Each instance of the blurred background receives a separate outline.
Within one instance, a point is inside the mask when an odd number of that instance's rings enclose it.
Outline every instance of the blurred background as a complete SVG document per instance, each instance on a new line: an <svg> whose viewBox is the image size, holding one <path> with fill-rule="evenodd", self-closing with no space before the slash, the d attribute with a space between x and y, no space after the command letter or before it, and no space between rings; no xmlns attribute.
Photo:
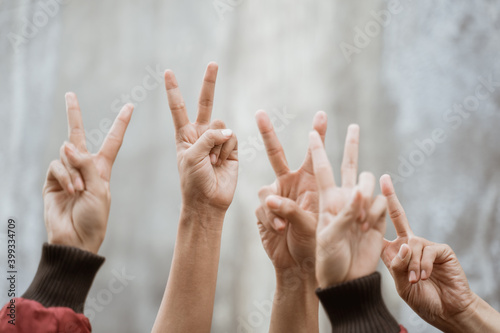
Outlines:
<svg viewBox="0 0 500 333"><path fill-rule="evenodd" d="M454 1L414 1L182 0L107 0L103 1L49 0L0 0L0 210L1 214L0 247L5 250L7 217L16 217L19 273L18 290L21 294L30 283L38 264L42 244L46 239L41 191L49 161L58 157L59 147L67 137L64 92L73 91L79 96L89 147L94 153L100 147L107 128L125 102L135 103L136 109L113 170L111 185L113 201L106 239L99 253L107 258L89 294L96 304L86 310L95 332L146 332L151 329L167 281L175 239L180 202L173 127L162 80L162 73L167 67L175 71L193 120L205 66L212 60L220 64L213 117L223 119L238 135L240 146L240 175L235 197L225 222L212 332L267 332L274 285L274 271L260 243L254 215L258 188L275 180L254 121L255 111L262 108L271 114L292 168L299 166L305 154L313 115L318 110L325 110L330 118L326 144L337 178L347 125L356 121L361 127L360 170L371 170L377 176L390 172L415 233L431 240L450 244L459 257L473 290L500 310L500 288L497 282L500 271L500 146L500 0ZM435 332L400 300L386 268L382 266L384 297L393 315L412 332ZM121 292L109 293L108 282L117 276L123 275ZM6 279L0 281L0 302L6 303ZM0 251L0 267L5 268L6 250ZM331 331L322 314L322 333ZM387 239L396 236L389 221Z"/></svg>

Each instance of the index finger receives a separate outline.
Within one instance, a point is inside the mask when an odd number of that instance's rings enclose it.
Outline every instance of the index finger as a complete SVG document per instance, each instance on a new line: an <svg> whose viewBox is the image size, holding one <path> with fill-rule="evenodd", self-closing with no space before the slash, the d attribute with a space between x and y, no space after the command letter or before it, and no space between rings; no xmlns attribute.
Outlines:
<svg viewBox="0 0 500 333"><path fill-rule="evenodd" d="M121 110L114 122L110 130L105 139L103 144L98 153L104 157L109 164L109 166L112 166L115 160L123 141L124 136L129 123L131 118L134 107L133 104L126 104Z"/></svg>
<svg viewBox="0 0 500 333"><path fill-rule="evenodd" d="M165 84L169 106L171 111L174 124L176 132L185 125L189 124L189 120L187 112L183 98L179 88L178 83L174 74L171 70L166 70L164 76L165 80Z"/></svg>
<svg viewBox="0 0 500 333"><path fill-rule="evenodd" d="M270 162L277 177L289 172L288 166L284 151L277 137L272 124L268 116L265 111L259 110L256 114L256 118L258 127L263 139Z"/></svg>
<svg viewBox="0 0 500 333"><path fill-rule="evenodd" d="M396 195L392 181L389 175L385 174L380 179L380 184L382 193L387 199L388 208L390 217L395 227L398 236L404 237L408 237L413 235L412 231L410 227L404 210Z"/></svg>
<svg viewBox="0 0 500 333"><path fill-rule="evenodd" d="M65 93L66 108L68 124L68 135L69 141L75 145L78 149L82 151L86 151L85 133L80 108L76 94L72 92Z"/></svg>
<svg viewBox="0 0 500 333"><path fill-rule="evenodd" d="M211 62L207 67L199 99L199 108L197 117L196 122L200 124L207 124L210 122L213 105L215 88L216 79L218 70L218 66L215 62Z"/></svg>

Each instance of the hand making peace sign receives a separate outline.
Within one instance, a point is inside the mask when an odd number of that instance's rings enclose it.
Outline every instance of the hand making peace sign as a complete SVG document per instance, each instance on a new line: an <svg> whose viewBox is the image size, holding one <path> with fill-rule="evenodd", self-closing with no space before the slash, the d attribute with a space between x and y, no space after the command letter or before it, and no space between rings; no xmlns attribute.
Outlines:
<svg viewBox="0 0 500 333"><path fill-rule="evenodd" d="M78 101L74 93L67 93L65 97L68 123L69 142L63 144L60 150L60 159L51 161L43 191L45 219L49 243L73 246L92 252L97 253L106 233L111 198L109 185L112 167L121 145L133 111L133 105L128 104L123 107L115 120L98 153L94 154L87 151L85 137L85 133Z"/></svg>
<svg viewBox="0 0 500 333"><path fill-rule="evenodd" d="M211 214L224 214L232 201L236 187L238 171L237 140L235 135L230 129L226 129L224 122L217 120L210 122L213 104L216 78L218 69L217 63L210 63L207 68L204 79L199 99L197 120L193 123L189 121L185 105L174 74L169 69L165 73L165 82L169 104L175 128L178 167L181 180L181 188L183 200L183 208L199 212L206 211ZM208 228L219 228L222 226L204 226ZM200 220L199 224L207 221Z"/></svg>

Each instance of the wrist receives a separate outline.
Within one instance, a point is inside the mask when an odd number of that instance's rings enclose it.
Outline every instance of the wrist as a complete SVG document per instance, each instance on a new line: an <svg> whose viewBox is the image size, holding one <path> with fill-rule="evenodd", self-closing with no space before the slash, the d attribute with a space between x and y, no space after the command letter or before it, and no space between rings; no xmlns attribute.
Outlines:
<svg viewBox="0 0 500 333"><path fill-rule="evenodd" d="M198 229L211 233L221 233L226 211L214 208L201 205L197 207L193 207L188 205L183 204L181 209L180 222L180 227L184 227Z"/></svg>
<svg viewBox="0 0 500 333"><path fill-rule="evenodd" d="M90 252L97 255L104 238L105 237L99 237L92 241L81 241L77 235L74 237L66 235L56 234L48 232L48 238L47 243L50 245L57 245L74 247L84 251Z"/></svg>
<svg viewBox="0 0 500 333"><path fill-rule="evenodd" d="M497 329L500 318L499 313L495 310L486 302L476 294L471 292L472 296L470 302L464 310L454 315L451 319L445 320L443 327L444 332L478 332L493 331Z"/></svg>
<svg viewBox="0 0 500 333"><path fill-rule="evenodd" d="M282 269L275 269L276 277L276 288L278 291L289 292L303 292L308 295L310 291L314 296L314 291L317 289L318 285L315 274L314 263L313 263L311 268L294 267L290 268Z"/></svg>

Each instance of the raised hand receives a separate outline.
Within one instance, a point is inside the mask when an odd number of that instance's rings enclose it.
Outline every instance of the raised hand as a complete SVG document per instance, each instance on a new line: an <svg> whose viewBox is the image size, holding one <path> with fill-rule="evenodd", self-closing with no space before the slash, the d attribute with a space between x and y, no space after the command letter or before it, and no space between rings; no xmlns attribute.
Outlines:
<svg viewBox="0 0 500 333"><path fill-rule="evenodd" d="M498 331L498 325L493 325L494 321L498 324L498 314L475 294L471 291L465 274L454 252L448 245L434 243L414 235L411 229L404 210L397 197L391 180L388 175L383 175L380 180L381 191L387 198L390 216L397 233L397 238L392 241L384 240L384 245L381 257L394 279L398 293L418 315L431 324L447 332L489 332ZM490 319L482 320L478 317L485 315ZM490 328L497 326L494 330Z"/></svg>
<svg viewBox="0 0 500 333"><path fill-rule="evenodd" d="M322 288L362 277L375 272L382 246L385 227L386 199L382 196L373 197L375 182L374 175L366 171L360 174L357 187L357 170L359 135L359 126L351 125L348 129L342 166L342 187L336 187L332 169L319 135L315 132L310 133L310 147L319 195L319 219L316 238L317 245L316 258L316 274L319 285Z"/></svg>
<svg viewBox="0 0 500 333"><path fill-rule="evenodd" d="M261 239L264 247L274 266L277 271L287 271L299 269L307 274L311 280L315 281L314 267L315 249L315 234L318 209L318 195L312 167L311 155L309 149L301 167L294 172L289 169L283 149L275 133L269 117L264 111L258 111L256 115L257 123L264 142L271 165L276 175L276 180L270 185L262 187L259 193L261 204L256 211ZM323 141L326 132L327 124L327 115L323 112L318 112L315 116L313 122L313 128L321 134Z"/></svg>
<svg viewBox="0 0 500 333"><path fill-rule="evenodd" d="M204 79L199 100L197 120L192 124L189 120L185 104L179 89L174 73L168 69L165 73L165 82L170 110L174 121L177 151L177 159L180 176L184 209L200 211L207 209L215 214L224 213L232 201L236 187L238 168L237 141L236 137L230 129L226 129L224 123L218 120L210 122L214 97L215 85L218 68L217 64L211 62L207 68ZM209 228L219 228L222 226L205 226Z"/></svg>
<svg viewBox="0 0 500 333"><path fill-rule="evenodd" d="M277 177L271 185L263 187L259 192L261 203L256 212L260 234L263 245L275 268L276 274L276 288L271 319L270 332L318 332L318 299L314 293L317 286L315 275L315 232L317 221L317 210L318 200L313 171L310 151L309 150L302 165L297 171L291 171L288 167L283 149L275 133L269 117L264 111L258 111L256 115L258 126L264 141L269 159ZM325 112L319 112L315 115L312 127L324 137L327 125L327 118Z"/></svg>
<svg viewBox="0 0 500 333"><path fill-rule="evenodd" d="M133 105L129 104L125 105L119 113L98 153L94 154L89 153L86 148L85 134L79 105L75 93L67 93L65 97L68 123L69 142L62 145L60 152L60 159L52 161L49 167L43 191L45 219L49 243L73 246L92 252L97 253L105 236L111 200L109 181L113 164L123 141L124 135L132 115Z"/></svg>
<svg viewBox="0 0 500 333"><path fill-rule="evenodd" d="M168 99L176 131L177 159L181 182L183 205L180 216L173 259L165 293L152 332L210 332L215 296L222 229L225 213L233 198L237 180L238 164L236 136L220 121L210 122L218 66L214 63L210 63L206 71L199 100L198 114L195 124L189 121L185 106L174 75L169 69L164 73ZM196 313L196 319L189 317L188 313Z"/></svg>

